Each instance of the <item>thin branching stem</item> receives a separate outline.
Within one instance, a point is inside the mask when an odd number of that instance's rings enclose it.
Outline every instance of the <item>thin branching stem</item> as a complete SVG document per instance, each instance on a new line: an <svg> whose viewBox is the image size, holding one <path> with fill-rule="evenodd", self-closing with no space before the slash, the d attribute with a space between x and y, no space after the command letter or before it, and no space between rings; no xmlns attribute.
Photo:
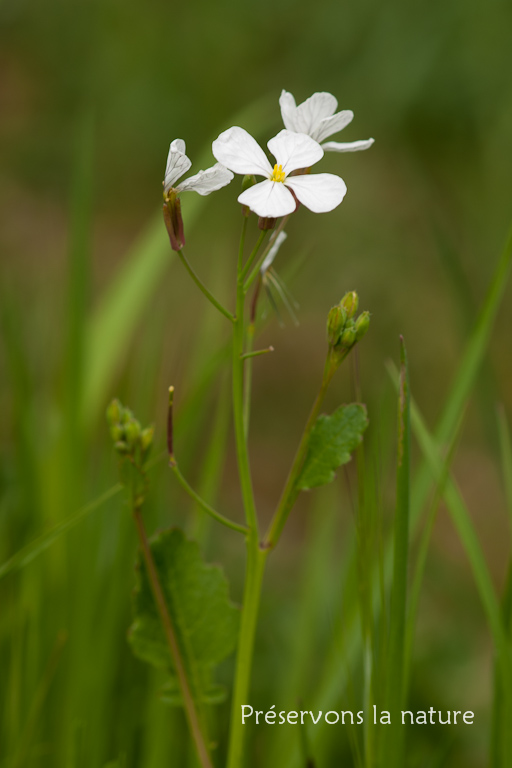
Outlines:
<svg viewBox="0 0 512 768"><path fill-rule="evenodd" d="M142 517L140 506L135 506L133 512L139 541L151 588L157 607L178 679L183 700L186 715L199 759L202 768L214 768L201 727L195 704L189 684L185 668L164 595L147 537Z"/></svg>
<svg viewBox="0 0 512 768"><path fill-rule="evenodd" d="M212 294L206 287L200 279L188 261L182 250L178 250L177 252L182 262L192 279L204 295L217 310L233 323L235 319L231 312L224 307Z"/></svg>
<svg viewBox="0 0 512 768"><path fill-rule="evenodd" d="M214 519L225 526L242 534L247 535L248 531L247 527L237 524L218 512L199 496L189 484L182 474L175 460L173 458L170 463L171 468L180 485L197 504L208 514Z"/></svg>

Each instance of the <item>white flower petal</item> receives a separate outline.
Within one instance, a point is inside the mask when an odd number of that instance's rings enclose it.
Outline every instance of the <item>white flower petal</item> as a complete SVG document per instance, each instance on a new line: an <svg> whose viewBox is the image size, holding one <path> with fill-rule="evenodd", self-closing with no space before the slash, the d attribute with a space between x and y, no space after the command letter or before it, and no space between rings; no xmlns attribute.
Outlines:
<svg viewBox="0 0 512 768"><path fill-rule="evenodd" d="M309 174L287 178L285 184L293 190L297 198L302 204L315 213L327 212L332 210L341 203L347 190L344 181L338 176L331 174Z"/></svg>
<svg viewBox="0 0 512 768"><path fill-rule="evenodd" d="M296 131L298 130L295 125L296 102L292 94L284 90L283 89L279 101L283 122L286 128L291 131Z"/></svg>
<svg viewBox="0 0 512 768"><path fill-rule="evenodd" d="M164 191L168 191L183 174L187 172L191 166L191 162L185 153L185 142L180 139L176 139L171 143L168 156L164 182Z"/></svg>
<svg viewBox="0 0 512 768"><path fill-rule="evenodd" d="M314 94L297 107L293 119L296 131L312 135L320 122L325 118L333 115L337 108L337 99L332 95L325 92L319 92Z"/></svg>
<svg viewBox="0 0 512 768"><path fill-rule="evenodd" d="M179 192L192 190L204 196L225 186L233 179L233 173L226 168L221 163L217 163L206 170L201 170L195 175L185 180L176 187Z"/></svg>
<svg viewBox="0 0 512 768"><path fill-rule="evenodd" d="M351 142L339 143L341 142L327 142L322 145L325 151L342 152L353 152L367 149L373 145L375 139L371 138L370 139Z"/></svg>
<svg viewBox="0 0 512 768"><path fill-rule="evenodd" d="M253 137L241 127L235 126L221 133L212 145L212 153L218 161L235 173L242 174L253 174L267 176L272 175L272 168L264 152Z"/></svg>
<svg viewBox="0 0 512 768"><path fill-rule="evenodd" d="M171 148L175 151L181 152L182 154L186 154L186 145L184 140L180 139L174 139L171 144Z"/></svg>
<svg viewBox="0 0 512 768"><path fill-rule="evenodd" d="M350 110L343 110L333 116L323 119L316 127L311 136L320 143L329 136L340 131L348 125L352 120L355 114Z"/></svg>
<svg viewBox="0 0 512 768"><path fill-rule="evenodd" d="M282 182L273 182L267 179L244 191L238 198L238 202L249 207L253 212L262 217L276 218L287 215L295 211L296 205L295 199L291 193Z"/></svg>
<svg viewBox="0 0 512 768"><path fill-rule="evenodd" d="M291 131L283 129L278 135L268 141L267 145L271 153L275 156L277 163L282 165L284 173L288 174L292 171L301 168L308 168L320 160L324 153L322 149L318 143L305 134L301 133L295 133Z"/></svg>
<svg viewBox="0 0 512 768"><path fill-rule="evenodd" d="M287 236L286 232L281 231L274 240L266 256L261 265L260 270L262 275L269 269L273 262L282 244L286 240Z"/></svg>

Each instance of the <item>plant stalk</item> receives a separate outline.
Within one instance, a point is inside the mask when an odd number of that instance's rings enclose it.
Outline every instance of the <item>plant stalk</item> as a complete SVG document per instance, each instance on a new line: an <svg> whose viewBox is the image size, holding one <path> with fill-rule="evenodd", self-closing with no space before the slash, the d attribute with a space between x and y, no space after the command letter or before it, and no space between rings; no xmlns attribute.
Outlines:
<svg viewBox="0 0 512 768"><path fill-rule="evenodd" d="M140 506L135 506L133 513L141 549L153 594L160 616L165 634L177 675L183 699L187 719L200 762L201 768L214 768L211 760L188 681L185 669L172 623L151 551L142 518Z"/></svg>
<svg viewBox="0 0 512 768"><path fill-rule="evenodd" d="M254 645L254 641L266 555L260 547L258 525L250 469L244 420L244 371L245 303L243 254L246 222L244 222L240 243L238 263L236 309L235 319L233 327L233 348L232 365L233 387L233 408L238 470L245 514L249 532L247 536L247 560L241 623L237 654L234 689L232 703L231 724L227 768L241 768L244 748L244 730L241 720L241 706L246 703L249 691ZM253 261L263 240L262 233L247 263Z"/></svg>

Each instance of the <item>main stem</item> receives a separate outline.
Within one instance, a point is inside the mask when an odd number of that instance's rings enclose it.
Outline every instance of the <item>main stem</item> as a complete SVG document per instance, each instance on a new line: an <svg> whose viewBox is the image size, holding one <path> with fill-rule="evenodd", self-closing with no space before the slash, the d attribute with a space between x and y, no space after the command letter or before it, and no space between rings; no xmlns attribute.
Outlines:
<svg viewBox="0 0 512 768"><path fill-rule="evenodd" d="M214 768L210 757L203 734L183 663L180 651L154 561L148 541L142 518L140 507L134 507L134 517L140 544L150 584L160 616L168 645L178 678L183 699L186 715L202 768Z"/></svg>
<svg viewBox="0 0 512 768"><path fill-rule="evenodd" d="M237 656L232 706L230 738L228 754L227 768L243 768L244 730L241 718L241 706L247 703L249 691L255 633L266 557L266 552L260 548L258 525L251 478L244 420L244 362L243 358L245 325L244 311L245 305L243 251L246 222L244 222L239 252L237 282L236 310L233 331L233 356L232 360L233 380L233 409L237 459L244 509L249 532L246 539L247 547L247 559L241 623ZM262 240L261 235L258 243L250 258L254 258Z"/></svg>

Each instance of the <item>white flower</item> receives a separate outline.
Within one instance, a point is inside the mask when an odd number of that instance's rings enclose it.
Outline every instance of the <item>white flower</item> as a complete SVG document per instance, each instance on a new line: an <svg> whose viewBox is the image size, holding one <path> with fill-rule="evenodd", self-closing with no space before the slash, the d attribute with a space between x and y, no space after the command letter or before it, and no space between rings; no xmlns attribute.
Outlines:
<svg viewBox="0 0 512 768"><path fill-rule="evenodd" d="M233 174L222 165L218 163L204 171L200 170L197 174L187 179L175 186L176 181L188 171L192 163L185 153L187 148L183 139L175 139L170 145L164 181L164 192L165 196L172 189L178 193L191 190L195 191L201 195L207 195L227 185L233 178Z"/></svg>
<svg viewBox="0 0 512 768"><path fill-rule="evenodd" d="M295 211L296 199L315 213L330 211L340 204L346 192L346 186L342 179L332 174L322 174L290 176L293 171L310 167L321 159L324 153L319 144L305 134L283 130L266 144L277 161L273 169L264 152L252 136L240 127L233 127L223 132L213 143L212 150L217 160L234 172L243 175L257 175L266 177L264 181L256 184L240 194L238 201L252 210L261 217L275 218L287 215Z"/></svg>
<svg viewBox="0 0 512 768"><path fill-rule="evenodd" d="M374 139L363 140L343 143L337 142L323 142L326 138L346 127L352 120L355 114L350 110L344 110L335 114L338 104L334 96L325 92L319 92L314 94L298 106L292 94L283 90L279 100L283 122L288 130L307 134L321 144L325 151L350 152L367 149L374 143Z"/></svg>

